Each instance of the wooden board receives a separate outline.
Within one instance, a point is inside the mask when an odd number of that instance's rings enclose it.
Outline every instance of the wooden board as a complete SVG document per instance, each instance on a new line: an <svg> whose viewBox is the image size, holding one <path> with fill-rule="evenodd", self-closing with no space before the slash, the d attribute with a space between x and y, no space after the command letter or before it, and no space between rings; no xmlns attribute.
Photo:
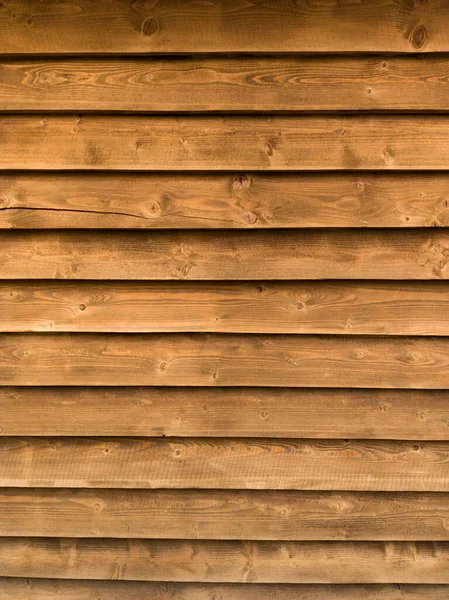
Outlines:
<svg viewBox="0 0 449 600"><path fill-rule="evenodd" d="M0 0L0 529L0 600L281 600L447 600L449 590L449 2L437 0Z"/></svg>
<svg viewBox="0 0 449 600"><path fill-rule="evenodd" d="M12 577L52 577L56 578L125 580L262 583L410 583L449 584L449 543L421 542L288 542L281 543L269 542L198 541L91 540L29 538L1 538L0 543L1 575Z"/></svg>
<svg viewBox="0 0 449 600"><path fill-rule="evenodd" d="M400 235L385 230L361 231L356 230L258 231L200 231L190 232L166 231L96 232L94 236L88 231L4 231L0 237L0 279L12 279L185 280L284 280L307 279L374 279L393 280L422 279L449 279L449 230L435 228L431 230L402 230ZM265 292L262 283L258 288L261 295Z"/></svg>
<svg viewBox="0 0 449 600"><path fill-rule="evenodd" d="M107 600L178 600L255 600L329 600L402 600L447 600L448 586L442 585L409 585L389 584L365 585L261 584L220 584L166 583L146 582L58 580L5 578L0 578L0 592L4 600L47 600L97 600L101 597Z"/></svg>
<svg viewBox="0 0 449 600"><path fill-rule="evenodd" d="M16 438L2 437L0 441L0 455L2 467L0 474L0 487L93 487L102 488L265 489L376 491L449 491L449 446L447 442L319 440L286 440L183 438Z"/></svg>
<svg viewBox="0 0 449 600"><path fill-rule="evenodd" d="M262 491L176 490L149 491L145 490L49 490L8 489L0 491L0 536L22 536L25 530L30 537L125 538L272 540L376 540L449 541L449 494L439 493L375 493Z"/></svg>
<svg viewBox="0 0 449 600"><path fill-rule="evenodd" d="M423 56L314 56L261 58L255 57L228 57L174 58L164 61L159 58L131 59L18 60L1 60L0 65L0 111L34 111L99 112L103 111L152 112L234 112L367 111L386 110L421 111L441 111L449 109L449 61L445 54Z"/></svg>
<svg viewBox="0 0 449 600"><path fill-rule="evenodd" d="M249 437L294 438L345 438L429 440L449 440L449 392L445 390L387 390L260 388L153 388L0 387L0 436L142 436L149 437L166 436Z"/></svg>
<svg viewBox="0 0 449 600"><path fill-rule="evenodd" d="M176 282L170 283L70 282L56 283L41 281L25 282L0 282L0 332L180 332L326 334L423 335L449 335L449 286L447 282L309 282L237 283Z"/></svg>
<svg viewBox="0 0 449 600"><path fill-rule="evenodd" d="M140 116L3 115L0 136L0 170L18 169L73 170L131 170L138 171L159 170L163 171L184 170L204 171L225 170L293 171L324 170L449 170L449 115L329 116Z"/></svg>
<svg viewBox="0 0 449 600"><path fill-rule="evenodd" d="M190 334L60 334L53 336L42 334L1 334L0 339L0 385L60 385L127 386L131 385L160 386L260 386L386 388L413 388L444 389L449 387L449 338L421 337L403 337L399 338L319 336Z"/></svg>
<svg viewBox="0 0 449 600"><path fill-rule="evenodd" d="M8 0L3 3L0 12L0 26L3 33L0 45L0 53L9 54L106 54L232 52L446 52L449 48L448 28L449 10L445 0L436 0L432 3L385 0L364 0L355 4L332 1L324 4L312 4L304 0L280 0L260 2L239 0L222 0L218 2L185 4L179 0L131 3L121 0L108 1L70 0L62 3L57 0L36 3L32 0Z"/></svg>
<svg viewBox="0 0 449 600"><path fill-rule="evenodd" d="M190 229L236 229L330 227L334 228L397 227L433 227L449 225L449 173L398 173L390 172L368 173L231 173L227 174L161 173L50 173L16 172L0 174L0 228L39 229L52 228L137 229L141 228Z"/></svg>

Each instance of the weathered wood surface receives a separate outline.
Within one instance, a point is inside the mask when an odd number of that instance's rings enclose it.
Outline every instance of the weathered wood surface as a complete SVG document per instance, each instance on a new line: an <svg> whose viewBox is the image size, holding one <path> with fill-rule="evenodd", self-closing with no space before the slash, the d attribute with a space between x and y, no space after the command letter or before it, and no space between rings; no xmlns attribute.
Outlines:
<svg viewBox="0 0 449 600"><path fill-rule="evenodd" d="M316 336L209 334L62 334L51 336L44 334L11 334L0 334L0 386L72 385L113 386L260 386L386 388L411 388L444 389L449 387L449 337L368 337Z"/></svg>
<svg viewBox="0 0 449 600"><path fill-rule="evenodd" d="M159 170L163 171L190 170L210 171L219 170L297 171L322 170L449 170L449 115L291 116L200 116L86 115L35 115L7 114L2 116L2 127L0 133L0 170L18 169L57 170L132 170L136 171Z"/></svg>
<svg viewBox="0 0 449 600"><path fill-rule="evenodd" d="M379 227L433 227L449 225L449 173L398 173L390 172L368 173L232 173L228 174L160 173L52 173L19 172L0 174L0 228L84 228L107 229L131 228L202 229L304 228L315 227L350 228Z"/></svg>
<svg viewBox="0 0 449 600"><path fill-rule="evenodd" d="M90 231L4 231L0 237L0 279L183 280L239 280L358 279L406 280L449 279L449 229L407 229L395 234L388 230L361 231L357 230L328 230L324 229L261 231L114 231L97 231L94 236ZM261 284L260 295L265 290Z"/></svg>
<svg viewBox="0 0 449 600"><path fill-rule="evenodd" d="M65 579L102 579L197 582L273 583L409 583L449 584L449 542L268 542L147 540L82 540L66 538L53 539L39 538L1 538L0 543L0 575L14 577L51 577Z"/></svg>
<svg viewBox="0 0 449 600"><path fill-rule="evenodd" d="M449 62L446 55L406 56L332 56L273 57L269 58L247 57L222 58L218 57L187 58L105 59L48 60L43 59L5 60L0 61L0 111L65 111L190 112L238 112L363 111L390 110L413 111L441 111L449 109Z"/></svg>
<svg viewBox="0 0 449 600"><path fill-rule="evenodd" d="M177 490L148 491L144 490L115 490L7 489L0 491L0 536L36 536L41 537L199 539L260 540L352 540L449 541L449 493L376 493L263 491Z"/></svg>
<svg viewBox="0 0 449 600"><path fill-rule="evenodd" d="M214 584L174 583L107 581L95 581L4 578L0 578L0 593L3 600L47 600L97 600L101 598L105 600L177 600L279 600L362 600L427 600L447 600L449 589L448 585L413 585L385 584L363 585L263 584Z"/></svg>
<svg viewBox="0 0 449 600"><path fill-rule="evenodd" d="M237 437L389 439L428 440L449 440L449 392L445 390L383 390L272 388L162 388L0 387L0 435L7 436L174 436Z"/></svg>
<svg viewBox="0 0 449 600"><path fill-rule="evenodd" d="M50 0L43 3L30 0L6 0L0 8L0 26L3 33L0 45L0 54L104 54L242 52L445 52L449 51L449 9L445 0L436 0L430 3L386 0L365 0L355 3L332 2L315 4L302 0L278 0L267 2L224 0L218 2L186 4L180 1L166 0L147 2L72 0L66 1Z"/></svg>
<svg viewBox="0 0 449 600"><path fill-rule="evenodd" d="M2 437L0 441L0 455L2 467L0 474L0 487L147 488L211 489L272 489L356 491L422 491L449 492L449 446L447 442L426 442L367 440L303 440L179 438L12 438Z"/></svg>
<svg viewBox="0 0 449 600"><path fill-rule="evenodd" d="M0 600L315 600L443 600L449 596L449 234L449 31L449 3L445 0L212 0L207 2L176 0L1 0L0 5L0 377Z"/></svg>
<svg viewBox="0 0 449 600"><path fill-rule="evenodd" d="M40 281L28 282L9 281L0 283L0 332L194 332L315 334L432 335L449 335L449 285L445 282L298 282L214 283L198 282L148 283L114 282L94 283L81 281L56 283Z"/></svg>

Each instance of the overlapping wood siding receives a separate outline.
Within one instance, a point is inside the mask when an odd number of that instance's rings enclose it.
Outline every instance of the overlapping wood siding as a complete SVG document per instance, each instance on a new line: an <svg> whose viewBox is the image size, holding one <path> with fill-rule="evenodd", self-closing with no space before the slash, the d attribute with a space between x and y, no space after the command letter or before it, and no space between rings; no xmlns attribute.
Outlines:
<svg viewBox="0 0 449 600"><path fill-rule="evenodd" d="M449 595L449 231L449 3L444 0L362 0L358 2L289 0L66 0L2 0L0 12L0 600L445 600Z"/></svg>

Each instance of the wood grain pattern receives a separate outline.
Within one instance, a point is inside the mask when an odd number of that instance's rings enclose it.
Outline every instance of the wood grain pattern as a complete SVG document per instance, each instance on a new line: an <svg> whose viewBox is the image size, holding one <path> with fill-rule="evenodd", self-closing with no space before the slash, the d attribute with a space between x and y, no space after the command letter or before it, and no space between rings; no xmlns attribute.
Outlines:
<svg viewBox="0 0 449 600"><path fill-rule="evenodd" d="M198 582L273 583L412 583L449 584L449 543L439 542L269 542L142 540L84 540L65 538L54 539L36 538L1 538L0 543L0 572L2 576L19 577L51 577L65 579L102 579Z"/></svg>
<svg viewBox="0 0 449 600"><path fill-rule="evenodd" d="M0 169L91 170L177 171L250 170L266 171L375 170L449 170L449 115L303 116L157 116L89 115L85 116L63 115L17 115L7 114L2 117L0 136Z"/></svg>
<svg viewBox="0 0 449 600"><path fill-rule="evenodd" d="M449 187L449 2L438 0L0 0L0 544L0 600L300 600L446 600L449 595Z"/></svg>
<svg viewBox="0 0 449 600"><path fill-rule="evenodd" d="M223 334L64 334L50 336L46 334L1 334L0 339L0 386L70 385L117 386L140 385L149 386L260 386L386 388L413 388L444 389L449 387L449 338L421 337L381 338L377 337L303 336L276 335L272 336Z"/></svg>
<svg viewBox="0 0 449 600"><path fill-rule="evenodd" d="M447 282L333 282L213 283L199 282L147 283L116 282L94 283L81 281L57 283L38 281L24 283L9 281L0 283L0 332L180 332L325 334L424 335L449 335L449 288Z"/></svg>
<svg viewBox="0 0 449 600"><path fill-rule="evenodd" d="M0 387L0 436L143 436L147 437L170 436L242 437L301 438L343 438L430 440L449 440L449 392L445 390L388 390L260 388L166 388Z"/></svg>
<svg viewBox="0 0 449 600"><path fill-rule="evenodd" d="M0 174L0 228L44 229L49 228L75 228L118 229L122 228L209 229L307 228L312 227L352 228L375 227L432 227L449 225L449 173L398 173L390 172L368 173L232 173L228 174L160 173L56 173L17 172Z"/></svg>
<svg viewBox="0 0 449 600"><path fill-rule="evenodd" d="M438 442L331 440L289 440L185 438L18 438L2 437L0 441L0 455L2 467L0 474L0 487L147 488L210 489L260 489L360 491L420 491L449 492L449 446L447 442Z"/></svg>
<svg viewBox="0 0 449 600"><path fill-rule="evenodd" d="M446 55L414 55L398 57L366 56L319 56L287 57L181 58L111 59L42 60L4 60L0 62L0 111L58 111L197 112L266 112L399 110L410 111L441 111L449 109L448 79L449 63Z"/></svg>
<svg viewBox="0 0 449 600"><path fill-rule="evenodd" d="M259 2L255 0L222 0L206 3L185 3L180 0L166 0L132 3L122 0L107 1L70 0L61 4L56 0L48 0L44 3L31 0L7 0L2 5L0 12L0 26L3 32L0 47L0 53L7 54L41 53L48 54L105 54L231 52L422 52L447 52L449 48L448 30L449 10L445 0L436 0L432 3L384 0L364 0L355 4L333 1L313 5L305 0L280 0Z"/></svg>
<svg viewBox="0 0 449 600"><path fill-rule="evenodd" d="M359 585L267 584L208 584L153 582L95 581L4 578L0 577L0 593L3 600L47 600L100 600L152 600L214 600L214 596L222 600L307 600L380 600L447 600L448 586L442 585L409 585L389 584Z"/></svg>
<svg viewBox="0 0 449 600"><path fill-rule="evenodd" d="M449 229L402 230L400 234L385 230L362 231L356 230L327 230L323 229L270 231L153 231L97 231L94 236L90 231L4 231L0 238L0 279L181 280L266 280L363 279L404 280L449 279ZM261 284L260 295L265 290Z"/></svg>
<svg viewBox="0 0 449 600"><path fill-rule="evenodd" d="M151 491L143 490L49 490L7 489L0 491L0 536L103 538L221 539L240 540L350 540L449 541L449 493L375 493L266 491L174 490Z"/></svg>

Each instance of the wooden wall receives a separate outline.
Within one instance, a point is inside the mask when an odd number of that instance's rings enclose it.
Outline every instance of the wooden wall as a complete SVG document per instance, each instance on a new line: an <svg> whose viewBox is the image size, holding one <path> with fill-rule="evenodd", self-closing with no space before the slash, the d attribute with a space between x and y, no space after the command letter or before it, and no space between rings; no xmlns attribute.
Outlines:
<svg viewBox="0 0 449 600"><path fill-rule="evenodd" d="M371 0L347 1L266 0L2 0L0 10L0 600L447 600L449 589L449 231L449 3L445 0Z"/></svg>

